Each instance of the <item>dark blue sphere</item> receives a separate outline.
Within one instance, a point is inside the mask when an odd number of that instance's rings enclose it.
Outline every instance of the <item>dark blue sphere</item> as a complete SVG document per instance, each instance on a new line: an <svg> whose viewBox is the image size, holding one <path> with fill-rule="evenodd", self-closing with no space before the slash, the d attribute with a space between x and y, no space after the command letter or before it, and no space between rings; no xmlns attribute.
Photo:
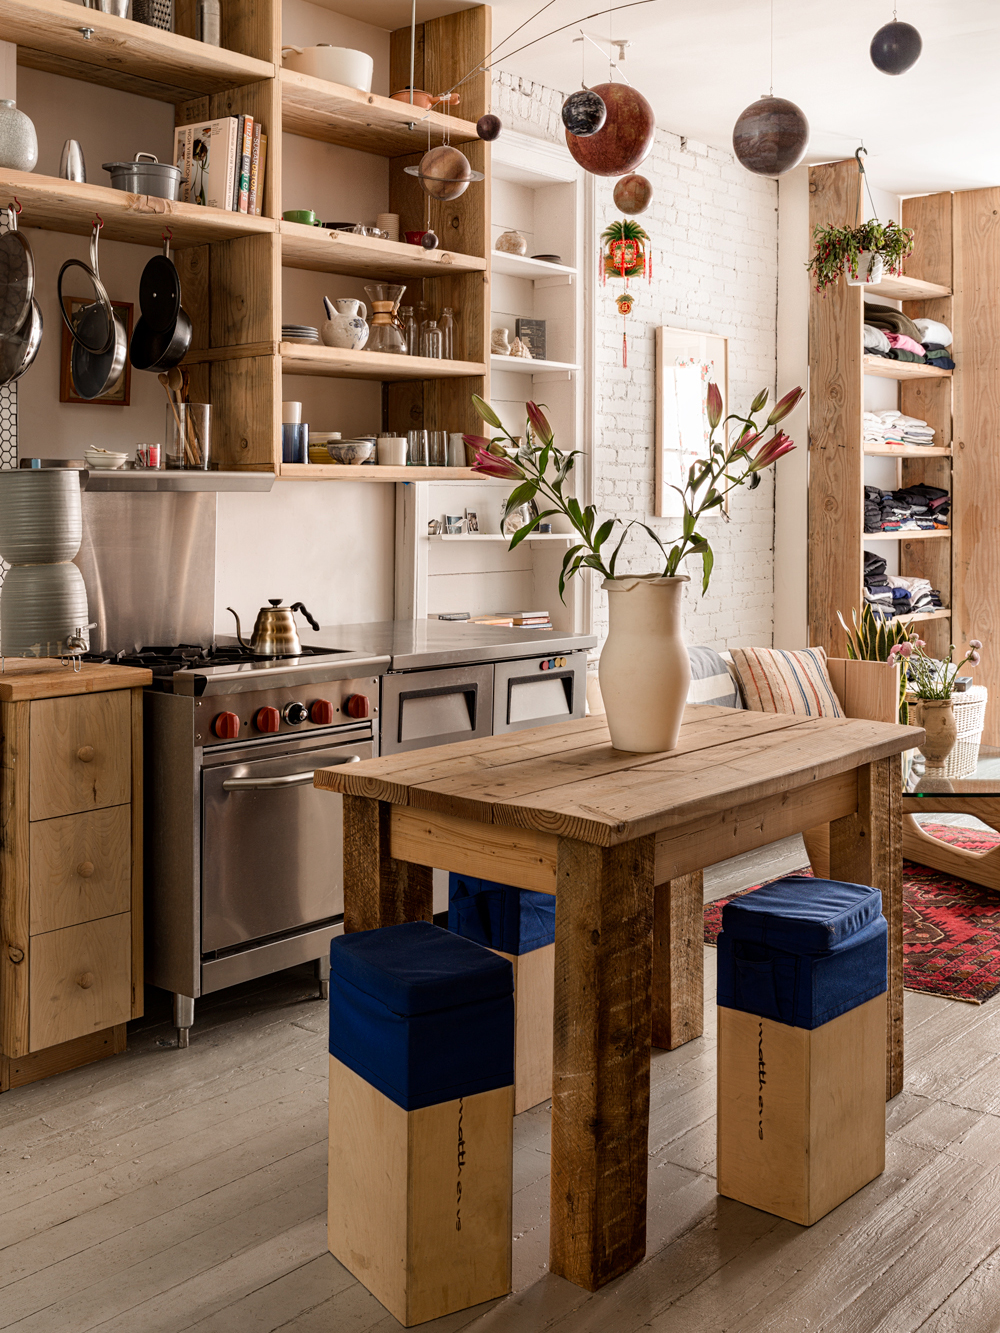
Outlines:
<svg viewBox="0 0 1000 1333"><path fill-rule="evenodd" d="M596 91L584 89L570 95L562 106L561 116L565 129L574 136L582 138L591 136L601 130L607 118L607 108L605 102Z"/></svg>
<svg viewBox="0 0 1000 1333"><path fill-rule="evenodd" d="M899 75L909 70L917 62L922 50L922 39L917 29L908 23L894 21L880 28L871 41L870 56L875 67L888 75Z"/></svg>
<svg viewBox="0 0 1000 1333"><path fill-rule="evenodd" d="M436 249L439 244L439 239L435 232L428 230L424 234L421 240L422 247L428 250Z"/></svg>

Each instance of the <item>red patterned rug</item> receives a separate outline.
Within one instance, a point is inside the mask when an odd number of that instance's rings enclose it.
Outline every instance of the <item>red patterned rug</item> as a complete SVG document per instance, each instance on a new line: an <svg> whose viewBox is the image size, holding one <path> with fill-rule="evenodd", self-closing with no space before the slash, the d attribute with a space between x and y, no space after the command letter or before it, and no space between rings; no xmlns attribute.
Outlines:
<svg viewBox="0 0 1000 1333"><path fill-rule="evenodd" d="M1000 895L986 888L909 861L904 861L904 986L911 990L979 1004L1000 993ZM972 851L986 851L996 846L1000 840L994 832L947 825L927 824L923 827L932 835ZM722 923L722 908L731 898L723 898L704 907L705 943L714 945ZM810 876L809 868L794 873Z"/></svg>

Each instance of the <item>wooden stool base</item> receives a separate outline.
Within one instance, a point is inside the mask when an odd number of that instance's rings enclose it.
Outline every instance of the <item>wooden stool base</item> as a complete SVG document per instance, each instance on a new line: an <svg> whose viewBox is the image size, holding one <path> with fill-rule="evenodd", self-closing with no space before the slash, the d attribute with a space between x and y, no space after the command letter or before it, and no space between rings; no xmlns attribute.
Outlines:
<svg viewBox="0 0 1000 1333"><path fill-rule="evenodd" d="M718 1088L717 1187L720 1194L802 1225L811 1225L885 1170L885 1046L886 998L885 993L810 1031L724 1007L718 1009Z"/></svg>
<svg viewBox="0 0 1000 1333"><path fill-rule="evenodd" d="M339 1061L330 1056L328 1243L331 1253L407 1328L506 1294L511 1290L511 1217L513 1088L507 1087L407 1112Z"/></svg>
<svg viewBox="0 0 1000 1333"><path fill-rule="evenodd" d="M515 1024L515 1115L533 1107L552 1097L554 980L555 948L554 943L518 956L495 950L512 964L514 974Z"/></svg>

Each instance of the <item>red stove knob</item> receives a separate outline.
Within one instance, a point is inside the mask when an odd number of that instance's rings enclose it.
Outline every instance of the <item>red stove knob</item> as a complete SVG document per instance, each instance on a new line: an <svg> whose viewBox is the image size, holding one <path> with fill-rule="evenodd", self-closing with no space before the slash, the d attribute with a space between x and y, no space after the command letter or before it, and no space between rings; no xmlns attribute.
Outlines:
<svg viewBox="0 0 1000 1333"><path fill-rule="evenodd" d="M349 716L356 719L362 719L370 716L370 705L368 697L362 694L355 694L348 696L345 702L345 709Z"/></svg>
<svg viewBox="0 0 1000 1333"><path fill-rule="evenodd" d="M331 725L334 719L334 710L333 705L330 701L323 699L317 699L310 705L310 719L314 724L325 725Z"/></svg>
<svg viewBox="0 0 1000 1333"><path fill-rule="evenodd" d="M275 733L279 731L281 718L278 709L274 707L263 707L258 710L255 716L255 725L259 731L267 733Z"/></svg>
<svg viewBox="0 0 1000 1333"><path fill-rule="evenodd" d="M212 724L212 730L216 737L223 739L234 739L239 735L240 727L240 719L235 713L226 711L221 713L214 718Z"/></svg>

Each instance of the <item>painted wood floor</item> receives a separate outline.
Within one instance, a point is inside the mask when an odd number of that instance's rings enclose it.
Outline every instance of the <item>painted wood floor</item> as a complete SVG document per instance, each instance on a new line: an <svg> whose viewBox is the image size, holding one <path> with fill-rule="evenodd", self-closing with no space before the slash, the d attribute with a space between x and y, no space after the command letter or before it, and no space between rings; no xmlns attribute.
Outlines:
<svg viewBox="0 0 1000 1333"><path fill-rule="evenodd" d="M176 1051L164 999L150 991L156 1010L131 1030L128 1054L0 1097L0 1328L25 1333L274 1333L388 1333L400 1325L325 1251L326 1011L305 968L225 993L200 1005L189 1051ZM514 1296L422 1327L454 1333L612 1333L737 1330L741 1333L909 1333L993 1333L1000 1328L1000 997L982 1007L906 994L906 1088L889 1106L886 1174L808 1230L716 1196L714 1177L714 1011L708 998L706 1036L675 1052L653 1054L648 1257L634 1272L593 1296L546 1272L549 1105L525 1113L515 1121ZM806 864L798 839L719 867L707 879L710 898ZM714 978L714 950L706 950L708 978Z"/></svg>

